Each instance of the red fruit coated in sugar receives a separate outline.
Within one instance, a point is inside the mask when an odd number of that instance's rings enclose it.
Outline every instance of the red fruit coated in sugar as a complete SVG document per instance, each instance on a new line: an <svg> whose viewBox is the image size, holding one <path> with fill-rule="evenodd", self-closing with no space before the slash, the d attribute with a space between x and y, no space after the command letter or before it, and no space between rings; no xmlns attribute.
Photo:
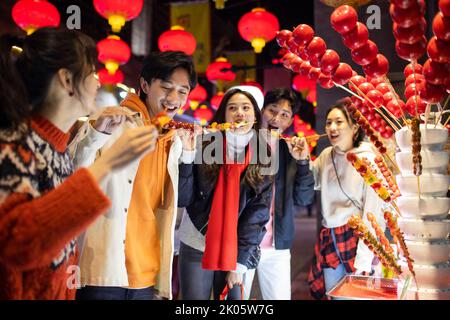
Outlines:
<svg viewBox="0 0 450 320"><path fill-rule="evenodd" d="M366 94L370 91L375 89L373 85L372 84L368 82L366 82L362 83L362 84L358 86L359 91L361 91L365 94Z"/></svg>
<svg viewBox="0 0 450 320"><path fill-rule="evenodd" d="M432 37L434 38L431 38L426 49L429 57L434 61L436 62L443 63L450 63L450 42L443 41L436 38L436 37Z"/></svg>
<svg viewBox="0 0 450 320"><path fill-rule="evenodd" d="M439 0L439 9L443 14L444 16L449 17L450 17L450 0Z"/></svg>
<svg viewBox="0 0 450 320"><path fill-rule="evenodd" d="M339 64L335 71L334 72L332 77L333 81L341 85L344 85L349 82L349 81L352 77L352 69L348 64L344 63L339 63Z"/></svg>
<svg viewBox="0 0 450 320"><path fill-rule="evenodd" d="M393 25L393 31L395 39L403 43L411 44L416 42L420 40L424 35L426 28L426 20L422 17L419 21L418 23L406 28L402 27L395 23Z"/></svg>
<svg viewBox="0 0 450 320"><path fill-rule="evenodd" d="M407 88L410 84L415 83L417 84L425 82L425 79L423 75L421 74L419 74L415 73L417 74L412 74L407 77L405 81L405 85Z"/></svg>
<svg viewBox="0 0 450 320"><path fill-rule="evenodd" d="M344 5L339 7L334 10L330 17L331 25L338 33L343 34L353 29L356 25L358 18L356 10L352 6Z"/></svg>
<svg viewBox="0 0 450 320"><path fill-rule="evenodd" d="M326 75L325 75L322 73L321 72L318 78L318 82L320 86L326 89L329 89L333 87L334 85L333 81L330 76Z"/></svg>
<svg viewBox="0 0 450 320"><path fill-rule="evenodd" d="M390 92L390 89L388 84L383 82L383 83L378 84L375 88L383 94L388 93L386 92Z"/></svg>
<svg viewBox="0 0 450 320"><path fill-rule="evenodd" d="M355 86L358 86L362 84L363 83L367 82L366 78L362 76L358 75L353 75L350 80Z"/></svg>
<svg viewBox="0 0 450 320"><path fill-rule="evenodd" d="M276 40L279 46L282 47L286 46L286 43L289 39L291 35L291 31L287 30L282 30L278 32L276 36Z"/></svg>
<svg viewBox="0 0 450 320"><path fill-rule="evenodd" d="M320 70L321 69L315 68L312 67L309 72L308 74L308 78L311 80L315 81L318 80L318 79L321 73Z"/></svg>
<svg viewBox="0 0 450 320"><path fill-rule="evenodd" d="M291 67L291 62L296 56L296 55L290 52L284 55L281 60L285 68L290 69Z"/></svg>
<svg viewBox="0 0 450 320"><path fill-rule="evenodd" d="M386 126L385 129L385 131L381 133L381 135L382 137L387 139L391 137L392 137L392 136L394 132L392 128L388 126Z"/></svg>
<svg viewBox="0 0 450 320"><path fill-rule="evenodd" d="M378 148L378 151L382 154L383 154L387 152L387 149L385 147L381 146Z"/></svg>
<svg viewBox="0 0 450 320"><path fill-rule="evenodd" d="M424 101L418 96L411 96L407 101L405 107L406 110L413 116L415 115L416 103L417 105L417 110L419 114L425 112L426 106L427 105L425 101Z"/></svg>
<svg viewBox="0 0 450 320"><path fill-rule="evenodd" d="M372 90L370 90L366 95L367 99L369 99L372 103L371 102L372 107L374 104L376 107L380 107L384 103L383 96L378 90L374 89Z"/></svg>
<svg viewBox="0 0 450 320"><path fill-rule="evenodd" d="M299 51L299 46L295 42L292 36L286 43L286 47L287 47L289 51L295 54L297 54Z"/></svg>
<svg viewBox="0 0 450 320"><path fill-rule="evenodd" d="M450 41L450 17L446 17L441 13L437 13L434 19L432 26L433 32L438 39L445 41Z"/></svg>
<svg viewBox="0 0 450 320"><path fill-rule="evenodd" d="M395 115L401 110L404 109L405 105L405 103L401 100L392 99L386 106L386 107L389 111Z"/></svg>
<svg viewBox="0 0 450 320"><path fill-rule="evenodd" d="M352 50L351 53L352 58L354 62L362 66L368 65L370 63L376 58L378 53L378 49L375 43L370 40L368 40L366 44L357 49Z"/></svg>
<svg viewBox="0 0 450 320"><path fill-rule="evenodd" d="M404 72L404 76L407 77L411 74L413 73L422 74L422 66L420 64L416 63L414 65L414 71L413 69L413 65L414 64L410 63L405 67Z"/></svg>
<svg viewBox="0 0 450 320"><path fill-rule="evenodd" d="M384 83L385 83L385 79L384 81L383 77L378 77L376 78L370 78L370 80L368 79L371 84L374 85L375 89L379 84Z"/></svg>
<svg viewBox="0 0 450 320"><path fill-rule="evenodd" d="M407 9L403 9L391 3L389 10L392 20L400 26L406 28L418 23L423 15L425 8L425 4L423 0L418 0L416 4Z"/></svg>
<svg viewBox="0 0 450 320"><path fill-rule="evenodd" d="M295 56L295 57L291 59L291 68L293 72L298 73L299 73L301 64L304 62L304 61L297 56Z"/></svg>
<svg viewBox="0 0 450 320"><path fill-rule="evenodd" d="M305 61L309 61L309 57L307 56L305 51L304 48L301 50L299 50L298 55L301 59Z"/></svg>
<svg viewBox="0 0 450 320"><path fill-rule="evenodd" d="M369 35L367 27L362 23L361 22L357 22L355 27L353 29L346 33L342 35L343 39L344 45L350 49L356 49L364 45L368 40Z"/></svg>
<svg viewBox="0 0 450 320"><path fill-rule="evenodd" d="M446 92L445 88L444 86L440 86L434 85L428 82L424 82L426 83L422 83L419 87L419 92L420 98L424 101L428 103L436 103L440 102L443 98Z"/></svg>
<svg viewBox="0 0 450 320"><path fill-rule="evenodd" d="M348 152L346 156L347 160L351 162L353 162L357 160L357 159L356 155L352 152Z"/></svg>
<svg viewBox="0 0 450 320"><path fill-rule="evenodd" d="M422 36L422 39L415 43L411 44L402 43L396 40L395 49L399 57L407 61L416 60L420 59L422 57L426 50L427 44L426 38Z"/></svg>
<svg viewBox="0 0 450 320"><path fill-rule="evenodd" d="M415 6L417 2L417 0L391 0L391 4L392 3L396 6L400 8L405 9Z"/></svg>
<svg viewBox="0 0 450 320"><path fill-rule="evenodd" d="M393 93L389 91L390 92L386 92L383 96L384 105L387 105L390 101L394 99L394 95Z"/></svg>
<svg viewBox="0 0 450 320"><path fill-rule="evenodd" d="M299 74L303 76L307 76L308 75L311 68L310 64L308 63L310 62L304 61L301 65L299 70Z"/></svg>
<svg viewBox="0 0 450 320"><path fill-rule="evenodd" d="M292 31L292 36L294 40L297 44L299 46L306 46L313 39L314 35L314 30L308 25L304 24L300 24Z"/></svg>
<svg viewBox="0 0 450 320"><path fill-rule="evenodd" d="M325 41L320 37L314 37L307 46L306 45L305 51L307 55L310 59L314 57L320 58L325 52L327 48L326 47Z"/></svg>
<svg viewBox="0 0 450 320"><path fill-rule="evenodd" d="M363 67L364 71L367 76L374 77L382 77L386 75L389 69L389 63L385 56L381 54L377 54L376 58L369 64Z"/></svg>
<svg viewBox="0 0 450 320"><path fill-rule="evenodd" d="M329 74L333 72L338 66L340 62L340 58L337 52L331 49L327 49L321 58L320 62L320 66L322 73L327 74Z"/></svg>
<svg viewBox="0 0 450 320"><path fill-rule="evenodd" d="M412 83L406 87L404 95L405 95L406 100L407 100L413 96L419 94L418 87L418 85Z"/></svg>
<svg viewBox="0 0 450 320"><path fill-rule="evenodd" d="M314 57L312 57L309 61L311 66L316 68L320 68L321 64L321 62L320 58Z"/></svg>
<svg viewBox="0 0 450 320"><path fill-rule="evenodd" d="M435 62L429 59L428 59L423 66L423 77L424 75L426 81L432 84L437 85L443 85L447 81L450 76L450 71L447 64L443 64Z"/></svg>

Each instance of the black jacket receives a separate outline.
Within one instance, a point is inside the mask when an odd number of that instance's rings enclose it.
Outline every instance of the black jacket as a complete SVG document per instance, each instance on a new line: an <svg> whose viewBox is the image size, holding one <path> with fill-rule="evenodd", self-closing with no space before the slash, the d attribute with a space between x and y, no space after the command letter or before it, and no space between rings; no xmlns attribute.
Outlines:
<svg viewBox="0 0 450 320"><path fill-rule="evenodd" d="M249 269L256 268L260 258L260 250L259 245L265 233L265 226L269 219L269 210L272 194L272 183L270 176L266 176L256 191L244 182L245 171L241 174L240 191L238 227L238 255L237 262L245 266ZM209 183L203 166L194 164L179 164L179 188L178 207L185 207L190 218L194 225L202 234L206 234L207 226L215 188L217 181Z"/></svg>
<svg viewBox="0 0 450 320"><path fill-rule="evenodd" d="M314 200L314 178L312 173L309 169L309 164L301 165L290 155L288 147L284 140L280 140L279 149L279 168L275 178L275 200L274 223L274 237L276 249L290 249L295 235L294 216L294 204L304 206L310 205Z"/></svg>

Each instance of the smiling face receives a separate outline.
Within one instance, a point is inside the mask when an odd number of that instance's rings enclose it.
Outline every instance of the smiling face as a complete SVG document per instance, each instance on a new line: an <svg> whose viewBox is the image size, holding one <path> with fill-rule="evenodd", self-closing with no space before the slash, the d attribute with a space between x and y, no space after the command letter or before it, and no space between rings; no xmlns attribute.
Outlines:
<svg viewBox="0 0 450 320"><path fill-rule="evenodd" d="M165 111L169 117L173 118L180 108L185 105L190 91L189 78L188 72L183 68L176 68L169 78L164 80L160 79L153 79L150 84L141 77L141 87L146 95L146 103L150 116L153 117L162 112Z"/></svg>
<svg viewBox="0 0 450 320"><path fill-rule="evenodd" d="M327 117L326 124L326 132L328 136L330 143L342 151L345 152L353 148L353 141L358 129L358 127L352 123L349 122L344 114L340 109L334 108L329 113Z"/></svg>
<svg viewBox="0 0 450 320"><path fill-rule="evenodd" d="M249 132L253 125L256 119L255 112L254 108L250 99L245 95L241 93L236 93L229 99L226 106L225 115L225 121L230 123L235 122L233 123L247 122L248 124L235 130L235 132L240 133L245 133Z"/></svg>
<svg viewBox="0 0 450 320"><path fill-rule="evenodd" d="M293 115L292 108L288 100L284 99L275 102L267 105L263 110L262 116L262 127L269 130L275 130L281 133L285 131L292 124L293 120Z"/></svg>

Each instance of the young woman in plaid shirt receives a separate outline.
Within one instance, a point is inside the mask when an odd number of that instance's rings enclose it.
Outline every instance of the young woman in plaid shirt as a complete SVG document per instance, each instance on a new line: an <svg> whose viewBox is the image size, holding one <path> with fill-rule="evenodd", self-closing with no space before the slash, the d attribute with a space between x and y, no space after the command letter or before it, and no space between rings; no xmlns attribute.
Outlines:
<svg viewBox="0 0 450 320"><path fill-rule="evenodd" d="M349 115L344 106L338 105L331 108L327 113L326 130L331 146L323 150L319 157L311 165L315 180L315 190L321 190L321 202L323 219L318 241L315 247L315 254L308 279L312 296L317 299L323 299L326 292L333 288L342 277L349 273L371 273L373 254L357 237L347 223L348 219L354 214L360 214L368 227L366 213L370 212L377 217L381 215L383 202L371 188L367 186L360 175L346 159L346 153L351 151L372 161L376 155L370 144L363 142L363 134L362 130ZM379 224L384 230L384 219L378 218Z"/></svg>

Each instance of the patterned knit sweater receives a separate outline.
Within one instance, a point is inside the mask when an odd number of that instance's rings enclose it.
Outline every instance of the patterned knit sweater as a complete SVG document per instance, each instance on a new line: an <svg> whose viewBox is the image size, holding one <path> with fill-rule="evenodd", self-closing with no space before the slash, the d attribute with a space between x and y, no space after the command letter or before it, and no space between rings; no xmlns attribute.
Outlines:
<svg viewBox="0 0 450 320"><path fill-rule="evenodd" d="M95 219L110 206L109 200L100 189L97 183L87 169L81 169L73 173L72 163L66 150L69 137L44 118L36 117L31 122L31 128L25 125L13 133L0 130L0 300L7 299L74 299L76 286L77 270L77 249L75 237L85 230Z"/></svg>

